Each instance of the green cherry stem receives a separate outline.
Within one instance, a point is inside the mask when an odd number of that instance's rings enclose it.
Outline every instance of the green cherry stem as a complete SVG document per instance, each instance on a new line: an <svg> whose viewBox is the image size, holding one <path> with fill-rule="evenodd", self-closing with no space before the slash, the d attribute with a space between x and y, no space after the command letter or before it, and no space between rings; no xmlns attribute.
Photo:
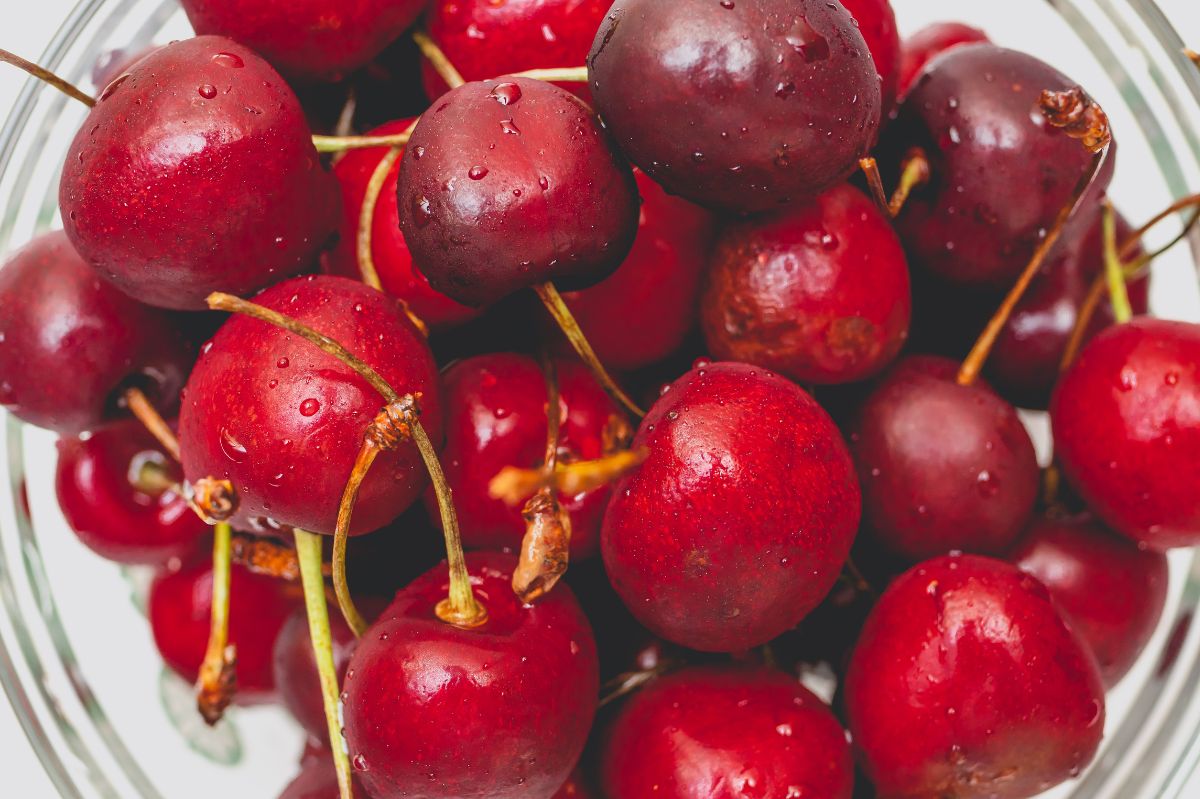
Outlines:
<svg viewBox="0 0 1200 799"><path fill-rule="evenodd" d="M1106 200L1103 206L1103 229L1105 268L1105 274L1115 321L1120 325L1132 319L1133 313L1129 298L1124 271L1118 248L1116 229L1115 212L1111 203Z"/></svg>

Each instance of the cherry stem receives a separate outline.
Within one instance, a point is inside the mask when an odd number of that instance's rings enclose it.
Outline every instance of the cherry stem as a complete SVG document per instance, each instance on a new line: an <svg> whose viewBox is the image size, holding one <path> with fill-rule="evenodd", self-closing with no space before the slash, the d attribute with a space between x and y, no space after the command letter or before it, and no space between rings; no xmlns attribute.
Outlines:
<svg viewBox="0 0 1200 799"><path fill-rule="evenodd" d="M123 395L124 402L130 411L163 448L176 462L180 462L181 458L179 442L170 426L140 389L136 387L127 388Z"/></svg>
<svg viewBox="0 0 1200 799"><path fill-rule="evenodd" d="M620 387L607 371L594 351L570 310L552 282L547 282L533 286L544 305L568 339L578 355L589 368L597 380L609 395L631 413L640 418L646 415Z"/></svg>
<svg viewBox="0 0 1200 799"><path fill-rule="evenodd" d="M361 637L368 625L353 601L346 574L346 553L349 527L353 511L361 485L374 461L380 452L380 447L368 436L359 451L339 504L332 554L332 581L337 601L343 616L356 637Z"/></svg>
<svg viewBox="0 0 1200 799"><path fill-rule="evenodd" d="M295 528L294 535L300 570L311 643L317 667L333 760L341 799L353 799L352 772L341 729L339 706L339 690L322 568L322 548L320 536Z"/></svg>
<svg viewBox="0 0 1200 799"><path fill-rule="evenodd" d="M635 450L621 450L597 459L556 464L552 485L560 494L573 495L590 491L613 482L640 465L648 455L648 450L641 448ZM520 505L536 492L545 479L542 470L506 466L489 481L489 495L512 506Z"/></svg>
<svg viewBox="0 0 1200 799"><path fill-rule="evenodd" d="M666 661L662 661L652 668L622 673L611 679L602 686L597 707L601 708L636 691L673 668L676 664Z"/></svg>
<svg viewBox="0 0 1200 799"><path fill-rule="evenodd" d="M1183 48L1184 55L1190 60L1200 69L1200 54L1189 48Z"/></svg>
<svg viewBox="0 0 1200 799"><path fill-rule="evenodd" d="M341 137L349 136L354 128L354 119L357 109L357 96L354 87L350 87L347 91L345 100L334 127L334 135Z"/></svg>
<svg viewBox="0 0 1200 799"><path fill-rule="evenodd" d="M411 131L405 131L399 134L378 136L368 135L347 135L343 136L313 135L312 140L316 150L320 153L339 153L351 150L378 147L401 147L407 144Z"/></svg>
<svg viewBox="0 0 1200 799"><path fill-rule="evenodd" d="M931 177L931 167L925 151L917 146L909 150L901 166L901 172L897 186L888 203L889 214L893 218L898 217L913 190L927 184Z"/></svg>
<svg viewBox="0 0 1200 799"><path fill-rule="evenodd" d="M866 178L870 193L876 205L881 212L890 218L892 214L886 192L883 185L881 176L876 159L870 156L859 159L859 166Z"/></svg>
<svg viewBox="0 0 1200 799"><path fill-rule="evenodd" d="M1193 194L1175 201L1154 216L1129 236L1122 245L1121 252L1122 258L1129 258L1138 243L1149 231L1168 218L1184 210L1191 208L1200 208L1200 194Z"/></svg>
<svg viewBox="0 0 1200 799"><path fill-rule="evenodd" d="M1052 461L1044 470L1042 476L1042 502L1047 508L1055 506L1058 500L1058 495L1061 484L1061 472L1056 461Z"/></svg>
<svg viewBox="0 0 1200 799"><path fill-rule="evenodd" d="M1131 261L1125 267L1125 272L1135 274L1162 255L1187 238L1200 222L1200 208L1197 208L1174 238L1154 252L1146 253ZM1129 246L1128 240L1122 247L1123 254Z"/></svg>
<svg viewBox="0 0 1200 799"><path fill-rule="evenodd" d="M1118 251L1115 214L1112 204L1106 200L1103 205L1102 218L1104 246L1105 274L1115 321L1120 325L1132 319L1133 313L1129 298L1123 266Z"/></svg>
<svg viewBox="0 0 1200 799"><path fill-rule="evenodd" d="M532 69L509 74L508 77L521 77L553 82L570 82L587 83L589 79L588 69L585 65L580 67L545 68L539 69Z"/></svg>
<svg viewBox="0 0 1200 799"><path fill-rule="evenodd" d="M435 71L451 89L457 88L466 82L462 76L438 45L424 31L416 30L411 35L424 57L428 60Z"/></svg>
<svg viewBox="0 0 1200 799"><path fill-rule="evenodd" d="M546 449L542 468L543 484L547 486L553 485L558 459L558 450L560 442L561 420L561 397L556 368L552 358L543 353L541 362L547 396L547 432Z"/></svg>
<svg viewBox="0 0 1200 799"><path fill-rule="evenodd" d="M151 496L158 496L170 492L182 497L184 492L182 486L170 477L162 464L151 460L147 460L141 464L136 474L132 476L130 483L138 491Z"/></svg>
<svg viewBox="0 0 1200 799"><path fill-rule="evenodd" d="M7 50L0 49L0 61L18 67L32 76L57 89L69 97L78 101L90 108L95 106L96 100L71 83L52 72Z"/></svg>
<svg viewBox="0 0 1200 799"><path fill-rule="evenodd" d="M231 571L231 547L232 529L226 521L215 524L212 557L212 588L209 638L197 682L197 707L205 722L211 726L217 723L232 700L236 690L236 647L228 643Z"/></svg>
<svg viewBox="0 0 1200 799"><path fill-rule="evenodd" d="M232 562L251 572L294 583L300 580L300 572L298 560L295 550L269 539L243 534L234 534L232 542Z"/></svg>

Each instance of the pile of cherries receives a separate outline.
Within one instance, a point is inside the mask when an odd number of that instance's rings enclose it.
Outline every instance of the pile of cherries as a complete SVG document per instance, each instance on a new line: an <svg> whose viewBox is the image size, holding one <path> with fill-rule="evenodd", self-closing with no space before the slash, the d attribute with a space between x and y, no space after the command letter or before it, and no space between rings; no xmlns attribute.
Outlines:
<svg viewBox="0 0 1200 799"><path fill-rule="evenodd" d="M64 161L59 199L63 226L10 255L0 272L0 402L19 419L60 434L57 498L78 538L105 559L156 568L148 615L163 661L197 685L198 711L216 724L228 704L283 703L310 737L288 798L787 799L1029 797L1079 774L1096 755L1105 724L1105 692L1128 672L1155 628L1167 596L1166 549L1200 545L1200 325L1149 318L1147 230L1200 202L1187 197L1135 230L1107 200L1116 147L1103 110L1065 74L961 24L933 25L902 44L888 0L182 0L198 36L106 64L95 98L30 63L23 67L91 107ZM1055 458L1042 469L1016 409L1050 410ZM839 677L832 707L801 683L821 663Z"/></svg>

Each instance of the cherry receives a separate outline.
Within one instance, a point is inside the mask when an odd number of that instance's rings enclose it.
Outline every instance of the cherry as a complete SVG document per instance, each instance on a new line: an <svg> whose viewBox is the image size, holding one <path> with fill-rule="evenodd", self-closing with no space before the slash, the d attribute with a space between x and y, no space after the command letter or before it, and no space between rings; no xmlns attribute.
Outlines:
<svg viewBox="0 0 1200 799"><path fill-rule="evenodd" d="M700 309L708 350L717 358L742 361L766 367L802 383L840 383L860 381L880 371L898 354L906 339L911 309L909 274L904 252L889 220L868 197L846 183L824 192L811 202L725 227L712 257Z"/></svg>
<svg viewBox="0 0 1200 799"><path fill-rule="evenodd" d="M59 440L55 485L59 505L69 525L85 545L106 559L129 564L159 564L193 552L209 529L171 485L181 482L182 472L170 457L138 421L131 420L111 425L84 438L70 437Z"/></svg>
<svg viewBox="0 0 1200 799"><path fill-rule="evenodd" d="M260 532L288 526L332 534L341 496L367 428L386 402L377 391L349 366L288 331L243 315L234 315L204 348L188 383L180 415L180 439L185 474L190 482L206 477L232 480L239 500L232 524ZM435 443L442 435L441 401L436 367L426 342L393 299L362 284L339 277L311 276L280 283L255 298L256 302L311 327L347 347L397 388L421 394L422 425ZM401 514L425 486L425 469L414 445L408 443L381 455L362 485L350 531L353 535L377 529Z"/></svg>
<svg viewBox="0 0 1200 799"><path fill-rule="evenodd" d="M1076 87L1068 78L1032 56L986 44L958 47L939 58L911 89L888 133L886 160L896 161L913 147L922 147L931 161L932 181L911 195L898 220L898 227L910 256L936 276L960 285L989 290L1006 290L1029 261L1036 246L1072 196L1078 183L1093 170L1093 154L1077 140L1048 122L1039 104L1042 91L1064 91ZM1111 168L1093 178L1089 192L1100 195L1111 178Z"/></svg>
<svg viewBox="0 0 1200 799"><path fill-rule="evenodd" d="M900 96L906 94L925 67L939 55L958 46L977 43L985 43L990 41L985 32L977 28L959 22L940 22L926 26L904 40L902 45L898 81L898 88Z"/></svg>
<svg viewBox="0 0 1200 799"><path fill-rule="evenodd" d="M854 780L853 763L845 731L827 706L791 676L768 668L693 667L659 678L635 695L622 709L607 733L600 766L604 789L609 799L700 799L732 799L745 796L782 797L817 796L830 799L851 799Z"/></svg>
<svg viewBox="0 0 1200 799"><path fill-rule="evenodd" d="M990 554L1002 554L1018 537L1031 516L1038 493L1039 470L1033 445L1014 408L980 381L964 387L954 380L958 365L945 359L924 358L916 362L906 358L889 371L869 393L848 425L849 439L862 487L864 527L890 552L913 561L958 550Z"/></svg>
<svg viewBox="0 0 1200 799"><path fill-rule="evenodd" d="M1123 537L1113 535L1087 514L1071 516L1046 516L1037 518L1006 559L1045 584L1062 613L1095 655L1105 686L1113 686L1129 671L1155 630L1166 601L1169 577L1167 559L1163 554L1141 549Z"/></svg>
<svg viewBox="0 0 1200 799"><path fill-rule="evenodd" d="M443 96L420 120L404 153L398 188L400 224L417 266L435 289L464 304L478 307L526 287L552 280L568 290L585 288L608 276L628 253L637 229L637 194L632 172L610 145L594 116L576 96L539 79L515 78L468 83Z"/></svg>
<svg viewBox="0 0 1200 799"><path fill-rule="evenodd" d="M487 608L487 620L468 630L442 622L435 615L435 607L446 595L449 582L444 564L407 586L361 639L346 673L344 700L345 731L352 760L368 793L378 799L435 799L446 796L485 796L497 799L550 799L568 778L583 748L597 703L598 681L595 645L586 619L569 590L561 585L534 605L522 605L511 588L514 557L497 553L473 553L466 556L474 591Z"/></svg>
<svg viewBox="0 0 1200 799"><path fill-rule="evenodd" d="M426 15L429 34L466 80L480 80L499 75L541 68L569 68L583 65L602 19L612 4L612 0L509 0L500 4L490 0L434 0ZM438 98L448 90L446 82L426 63L423 72L424 85L430 98ZM563 88L573 91L587 101L590 97L585 84L563 83Z"/></svg>
<svg viewBox="0 0 1200 799"><path fill-rule="evenodd" d="M286 582L253 572L235 563L231 571L229 627L229 643L237 648L237 690L234 702L241 704L256 704L274 700L276 687L272 663L273 649L277 637L298 602L298 593ZM166 664L186 680L194 682L204 659L209 635L213 576L211 562L200 561L161 572L151 584L148 601L148 615L156 646Z"/></svg>
<svg viewBox="0 0 1200 799"><path fill-rule="evenodd" d="M762 0L758 2L666 3L655 0L617 0L598 32L588 62L591 87L597 110L629 158L669 191L703 205L743 212L767 210L793 199L812 196L846 178L876 139L881 110L879 75L868 48L849 13L839 4L816 0Z"/></svg>
<svg viewBox="0 0 1200 799"><path fill-rule="evenodd" d="M144 57L158 49L157 44L135 50L129 49L114 49L101 54L93 65L91 73L91 82L97 89L102 89Z"/></svg>
<svg viewBox="0 0 1200 799"><path fill-rule="evenodd" d="M901 67L902 47L894 12L888 0L843 0L842 4L854 18L873 58L881 82L882 106L885 113L891 110L896 100Z"/></svg>
<svg viewBox="0 0 1200 799"><path fill-rule="evenodd" d="M220 37L201 37L168 44L135 63L104 90L70 147L60 186L60 205L67 233L83 257L123 291L149 304L182 309L204 309L204 298L215 289L243 295L312 266L319 249L336 229L336 194L331 177L321 168L301 108L293 93L268 64L245 47Z"/></svg>
<svg viewBox="0 0 1200 799"><path fill-rule="evenodd" d="M1092 760L1102 736L1105 708L1103 689L1094 659L1074 632L1063 622L1043 584L1010 565L983 556L945 556L920 564L897 579L883 594L863 628L845 680L846 714L860 761L881 796L1011 799L1033 796L1076 774Z"/></svg>
<svg viewBox="0 0 1200 799"><path fill-rule="evenodd" d="M849 454L831 419L803 390L778 375L746 364L702 362L670 386L644 419L632 446L649 451L644 464L615 485L601 533L602 555L614 587L636 619L662 638L702 651L736 651L762 644L795 625L824 598L838 577L859 522L860 493Z"/></svg>
<svg viewBox="0 0 1200 799"><path fill-rule="evenodd" d="M1056 452L1065 476L1098 518L1110 528L1156 550L1200 544L1200 498L1193 486L1194 465L1200 457L1200 387L1196 365L1200 360L1200 325L1141 317L1102 332L1086 346L1057 386L1050 408Z"/></svg>
<svg viewBox="0 0 1200 799"><path fill-rule="evenodd" d="M79 256L61 230L43 234L10 256L0 270L0 402L16 416L32 424L70 436L122 417L122 395L127 388L140 388L166 413L173 408L195 354L169 314L141 305L99 278Z"/></svg>

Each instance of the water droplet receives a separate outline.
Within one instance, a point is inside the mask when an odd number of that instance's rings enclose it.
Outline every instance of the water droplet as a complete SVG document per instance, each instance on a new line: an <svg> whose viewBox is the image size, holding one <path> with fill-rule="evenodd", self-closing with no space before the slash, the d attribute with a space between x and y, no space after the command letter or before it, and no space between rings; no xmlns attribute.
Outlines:
<svg viewBox="0 0 1200 799"><path fill-rule="evenodd" d="M358 771L363 772L368 771L368 764L366 759L361 753L354 756L352 760L353 767Z"/></svg>
<svg viewBox="0 0 1200 799"><path fill-rule="evenodd" d="M1122 370L1120 377L1120 381L1119 386L1122 391L1127 392L1132 390L1137 387L1138 380L1136 372L1127 368Z"/></svg>
<svg viewBox="0 0 1200 799"><path fill-rule="evenodd" d="M522 98L522 92L520 86L514 82L504 82L495 86L488 96L502 105L507 106L515 104Z"/></svg>
<svg viewBox="0 0 1200 799"><path fill-rule="evenodd" d="M501 120L500 125L503 133L507 135L517 135L521 132L514 122L512 118Z"/></svg>
<svg viewBox="0 0 1200 799"><path fill-rule="evenodd" d="M290 364L290 360L286 357L281 357L276 364L278 368L287 368Z"/></svg>
<svg viewBox="0 0 1200 799"><path fill-rule="evenodd" d="M413 150L413 154L414 160L420 160L424 155L426 151L425 147L418 145Z"/></svg>
<svg viewBox="0 0 1200 799"><path fill-rule="evenodd" d="M775 729L780 736L787 737L791 737L793 734L793 729L791 725L786 723L778 724Z"/></svg>
<svg viewBox="0 0 1200 799"><path fill-rule="evenodd" d="M548 190L549 186L549 179L545 176L541 176L538 181L540 188L544 191Z"/></svg>
<svg viewBox="0 0 1200 799"><path fill-rule="evenodd" d="M720 0L720 6L728 10L731 10L735 8L735 4L734 0Z"/></svg>
<svg viewBox="0 0 1200 799"><path fill-rule="evenodd" d="M352 306L352 310L357 313L363 312L364 308L363 304L360 301Z"/></svg>
<svg viewBox="0 0 1200 799"><path fill-rule="evenodd" d="M413 200L412 210L415 223L420 228L426 227L433 220L433 213L430 201L423 195L418 195Z"/></svg>
<svg viewBox="0 0 1200 799"><path fill-rule="evenodd" d="M127 72L117 77L106 86L100 95L99 100L103 101L111 97L130 76Z"/></svg>
<svg viewBox="0 0 1200 799"><path fill-rule="evenodd" d="M1164 378L1164 381L1167 386L1174 386L1178 384L1179 378L1178 373L1171 371L1173 372L1167 372ZM0 342L4 341L2 335L0 335Z"/></svg>
<svg viewBox="0 0 1200 799"><path fill-rule="evenodd" d="M225 52L219 52L212 56L211 61L221 66L229 68L239 69L244 67L244 62L242 58L236 54Z"/></svg>
<svg viewBox="0 0 1200 799"><path fill-rule="evenodd" d="M216 97L217 93L217 89L211 84L203 84L198 87L198 93L206 99L212 99Z"/></svg>
<svg viewBox="0 0 1200 799"><path fill-rule="evenodd" d="M239 442L228 428L222 427L220 430L219 441L220 448L225 456L234 463L240 464L244 462L247 452L246 447Z"/></svg>
<svg viewBox="0 0 1200 799"><path fill-rule="evenodd" d="M785 99L796 92L796 88L795 83L790 81L785 83L783 82L778 83L775 92L776 98Z"/></svg>
<svg viewBox="0 0 1200 799"><path fill-rule="evenodd" d="M268 386L269 389L273 389L277 387L278 385L278 380L273 379L269 381Z"/></svg>
<svg viewBox="0 0 1200 799"><path fill-rule="evenodd" d="M977 487L981 496L988 498L995 496L999 489L998 482L988 470L982 470L977 476Z"/></svg>
<svg viewBox="0 0 1200 799"><path fill-rule="evenodd" d="M299 409L301 416L310 417L316 414L320 408L320 402L314 398L308 398L301 402Z"/></svg>
<svg viewBox="0 0 1200 799"><path fill-rule="evenodd" d="M489 171L485 166L472 166L468 173L468 177L473 180L480 180L488 175Z"/></svg>
<svg viewBox="0 0 1200 799"><path fill-rule="evenodd" d="M827 40L817 32L803 16L797 16L794 20L791 30L785 36L785 41L809 63L828 59L830 55L830 50Z"/></svg>

